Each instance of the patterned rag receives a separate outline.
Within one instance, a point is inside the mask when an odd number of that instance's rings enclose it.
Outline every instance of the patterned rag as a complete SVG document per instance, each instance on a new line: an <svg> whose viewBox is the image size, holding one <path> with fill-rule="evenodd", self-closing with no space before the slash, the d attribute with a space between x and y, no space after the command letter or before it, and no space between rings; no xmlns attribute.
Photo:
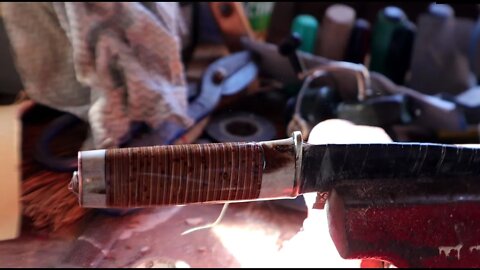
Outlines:
<svg viewBox="0 0 480 270"><path fill-rule="evenodd" d="M76 115L89 123L91 129L90 139L94 148L106 148L117 147L130 131L130 125L134 122L143 122L154 128L167 121L187 127L193 124L193 120L187 116L187 86L181 58L181 44L185 29L178 2L152 2L148 3L134 2L101 3L67 2L49 3L2 3L2 15L16 61L16 67L21 77L27 93L31 99L41 104Z"/></svg>

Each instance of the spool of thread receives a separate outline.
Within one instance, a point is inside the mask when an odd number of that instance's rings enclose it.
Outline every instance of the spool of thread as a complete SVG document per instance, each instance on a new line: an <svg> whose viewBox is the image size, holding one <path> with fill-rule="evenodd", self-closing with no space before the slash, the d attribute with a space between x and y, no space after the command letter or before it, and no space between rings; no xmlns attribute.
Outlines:
<svg viewBox="0 0 480 270"><path fill-rule="evenodd" d="M291 28L291 32L298 34L302 41L299 50L310 53L314 53L315 46L317 41L318 29L319 25L317 19L310 15L302 14L295 17L292 24Z"/></svg>
<svg viewBox="0 0 480 270"><path fill-rule="evenodd" d="M235 113L227 113L216 117L212 119L206 128L206 132L213 141L218 142L245 142L273 140L276 136L276 128L269 120L256 114L244 112L237 112Z"/></svg>
<svg viewBox="0 0 480 270"><path fill-rule="evenodd" d="M344 60L353 63L364 64L366 56L370 48L371 40L371 25L367 20L363 19L357 19L352 30Z"/></svg>
<svg viewBox="0 0 480 270"><path fill-rule="evenodd" d="M417 25L417 30L412 54L411 67L411 78L408 83L410 87L423 93L433 95L443 92L455 95L460 93L474 86L475 82L474 76L470 71L470 63L464 52L460 48L459 42L456 37L459 30L452 8L445 4L432 4L429 8L429 12L420 15Z"/></svg>
<svg viewBox="0 0 480 270"><path fill-rule="evenodd" d="M348 44L355 21L356 13L354 9L349 6L341 4L336 4L329 6L325 12L320 33L320 39L317 53L321 56L334 60L343 60L345 55Z"/></svg>
<svg viewBox="0 0 480 270"><path fill-rule="evenodd" d="M403 10L397 7L393 6L389 6L379 12L377 18L373 31L371 56L370 69L373 71L379 72L386 75L386 59L389 52L389 47L391 43L392 37L396 29L402 27L407 18Z"/></svg>

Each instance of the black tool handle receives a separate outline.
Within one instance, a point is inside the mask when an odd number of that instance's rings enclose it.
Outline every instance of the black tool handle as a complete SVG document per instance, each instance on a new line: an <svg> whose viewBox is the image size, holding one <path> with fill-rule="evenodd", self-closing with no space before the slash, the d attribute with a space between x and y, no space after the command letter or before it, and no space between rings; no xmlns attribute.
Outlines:
<svg viewBox="0 0 480 270"><path fill-rule="evenodd" d="M297 54L297 50L300 46L302 41L300 35L294 32L291 34L280 44L279 49L280 54L289 58L289 60L293 68L296 73L301 73L304 69L299 58Z"/></svg>

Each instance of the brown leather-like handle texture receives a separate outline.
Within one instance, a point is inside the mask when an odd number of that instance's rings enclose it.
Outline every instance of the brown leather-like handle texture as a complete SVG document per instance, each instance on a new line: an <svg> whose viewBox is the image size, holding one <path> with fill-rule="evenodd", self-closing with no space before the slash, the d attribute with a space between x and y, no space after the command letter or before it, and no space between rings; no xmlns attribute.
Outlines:
<svg viewBox="0 0 480 270"><path fill-rule="evenodd" d="M174 145L116 149L107 150L105 157L105 182L106 202L108 207L142 207L168 205L180 205L214 201L245 200L255 199L259 197L262 181L262 173L264 164L261 144L256 143L224 143L216 144Z"/></svg>

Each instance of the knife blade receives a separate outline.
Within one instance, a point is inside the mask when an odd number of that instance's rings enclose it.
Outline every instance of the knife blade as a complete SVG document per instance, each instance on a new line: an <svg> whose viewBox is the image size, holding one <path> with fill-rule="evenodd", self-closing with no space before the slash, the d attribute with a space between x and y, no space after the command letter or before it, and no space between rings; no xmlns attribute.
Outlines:
<svg viewBox="0 0 480 270"><path fill-rule="evenodd" d="M326 144L316 145L303 142L301 132L294 132L291 138L263 142L174 145L83 151L78 154L78 170L74 173L69 188L78 196L80 205L87 208L122 208L155 207L167 205L184 205L202 203L216 203L295 198L302 194L314 192L328 192L335 188L348 188L367 201L389 202L414 198L418 200L419 196L399 196L411 194L422 194L422 198L428 200L443 198L446 193L461 200L478 200L480 192L480 149L466 146L420 143L342 144Z"/></svg>

